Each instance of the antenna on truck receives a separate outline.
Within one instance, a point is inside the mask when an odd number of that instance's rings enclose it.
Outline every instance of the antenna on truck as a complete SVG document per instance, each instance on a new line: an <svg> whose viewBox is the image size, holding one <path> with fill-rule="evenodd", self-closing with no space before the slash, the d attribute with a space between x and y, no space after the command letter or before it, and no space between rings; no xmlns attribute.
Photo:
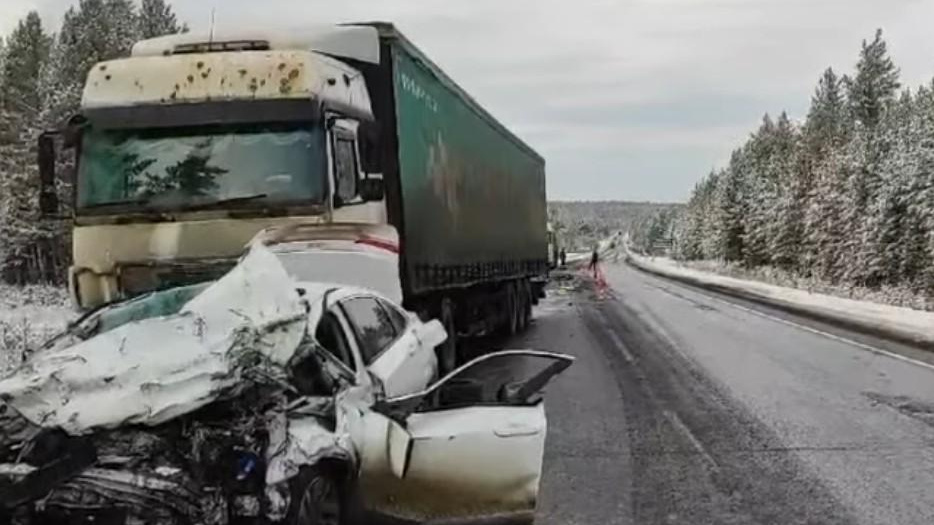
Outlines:
<svg viewBox="0 0 934 525"><path fill-rule="evenodd" d="M209 36L209 44L213 44L213 40L214 36L215 26L216 6L211 9L210 31Z"/></svg>

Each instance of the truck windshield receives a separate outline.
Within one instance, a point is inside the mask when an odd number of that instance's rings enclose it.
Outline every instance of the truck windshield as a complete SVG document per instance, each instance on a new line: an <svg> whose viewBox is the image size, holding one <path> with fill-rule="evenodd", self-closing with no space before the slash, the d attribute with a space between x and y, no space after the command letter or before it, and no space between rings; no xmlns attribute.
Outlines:
<svg viewBox="0 0 934 525"><path fill-rule="evenodd" d="M320 127L262 126L251 125L238 127L173 128L153 130L88 130L83 137L78 174L77 209L82 210L111 207L177 210L219 207L254 207L272 204L319 204L323 202L326 188L326 160L324 130Z"/></svg>

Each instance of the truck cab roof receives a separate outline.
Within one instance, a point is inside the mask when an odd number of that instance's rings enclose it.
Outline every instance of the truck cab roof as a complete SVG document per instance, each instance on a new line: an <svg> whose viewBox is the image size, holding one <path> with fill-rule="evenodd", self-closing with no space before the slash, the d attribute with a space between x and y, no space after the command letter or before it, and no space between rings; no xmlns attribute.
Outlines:
<svg viewBox="0 0 934 525"><path fill-rule="evenodd" d="M379 32L374 26L343 26L321 25L288 30L256 29L241 29L221 31L209 33L184 33L171 35L140 41L132 47L131 57L162 56L177 54L246 50L308 50L334 56L352 59L375 64L380 63Z"/></svg>
<svg viewBox="0 0 934 525"><path fill-rule="evenodd" d="M130 57L98 63L89 72L82 99L82 110L106 108L240 100L315 100L367 119L373 119L368 89L360 72L338 58L347 58L365 62L379 62L379 33L374 27L323 27L300 32L280 31L243 31L210 35L188 33L145 40L136 44Z"/></svg>

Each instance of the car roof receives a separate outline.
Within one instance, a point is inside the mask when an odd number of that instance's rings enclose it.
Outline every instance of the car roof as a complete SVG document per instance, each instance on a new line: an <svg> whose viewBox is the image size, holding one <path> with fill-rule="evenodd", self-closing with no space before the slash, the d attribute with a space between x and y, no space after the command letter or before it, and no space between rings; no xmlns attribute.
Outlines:
<svg viewBox="0 0 934 525"><path fill-rule="evenodd" d="M402 308L398 304L376 291L371 289L333 283L297 281L296 286L305 292L305 297L309 302L314 303L323 299L326 294L333 299L341 299L354 296L364 295L379 298L396 306Z"/></svg>

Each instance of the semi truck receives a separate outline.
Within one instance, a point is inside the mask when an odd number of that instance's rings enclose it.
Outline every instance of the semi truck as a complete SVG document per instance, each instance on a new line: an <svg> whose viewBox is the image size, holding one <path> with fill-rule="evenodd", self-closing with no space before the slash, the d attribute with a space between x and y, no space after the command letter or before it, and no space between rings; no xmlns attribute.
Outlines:
<svg viewBox="0 0 934 525"><path fill-rule="evenodd" d="M234 265L246 245L261 237L271 244L304 242L308 250L347 251L347 245L385 254L405 308L442 321L450 337L438 350L442 368L450 369L458 361L456 336L501 331L514 334L527 324L549 268L544 158L501 124L390 23L363 23L285 31L244 31L179 34L138 42L128 57L96 64L88 74L79 112L62 127L39 137L40 206L44 214L58 214L56 161L74 151L73 264L69 271L69 287L75 306L84 310L165 288L215 279ZM351 265L303 256L299 270L305 278L327 281L341 268L341 284L355 284ZM375 269L362 264L356 276L373 281Z"/></svg>

